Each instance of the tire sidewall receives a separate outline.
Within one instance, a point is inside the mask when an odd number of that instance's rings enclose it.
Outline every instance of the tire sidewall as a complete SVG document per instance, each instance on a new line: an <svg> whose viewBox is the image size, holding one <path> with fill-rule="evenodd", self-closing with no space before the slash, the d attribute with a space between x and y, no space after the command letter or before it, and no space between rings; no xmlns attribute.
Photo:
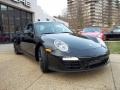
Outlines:
<svg viewBox="0 0 120 90"><path fill-rule="evenodd" d="M14 40L14 49L16 54L21 54L20 49L20 47L18 43L16 43L18 42Z"/></svg>
<svg viewBox="0 0 120 90"><path fill-rule="evenodd" d="M40 51L41 55L41 60L39 60L40 66L40 67L44 73L47 72L48 72L48 64L47 53L45 52L45 48L43 47L39 47L39 50L38 54Z"/></svg>

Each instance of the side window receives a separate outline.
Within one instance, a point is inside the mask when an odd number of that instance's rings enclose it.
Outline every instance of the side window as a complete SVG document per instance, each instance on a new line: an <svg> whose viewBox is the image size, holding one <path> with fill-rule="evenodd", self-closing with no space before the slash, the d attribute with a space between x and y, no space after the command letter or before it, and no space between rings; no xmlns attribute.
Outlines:
<svg viewBox="0 0 120 90"><path fill-rule="evenodd" d="M26 29L31 31L32 33L33 31L33 24L28 24L26 28Z"/></svg>
<svg viewBox="0 0 120 90"><path fill-rule="evenodd" d="M33 24L28 24L24 29L24 34L27 35L33 35L34 33L34 28L33 30L34 26Z"/></svg>

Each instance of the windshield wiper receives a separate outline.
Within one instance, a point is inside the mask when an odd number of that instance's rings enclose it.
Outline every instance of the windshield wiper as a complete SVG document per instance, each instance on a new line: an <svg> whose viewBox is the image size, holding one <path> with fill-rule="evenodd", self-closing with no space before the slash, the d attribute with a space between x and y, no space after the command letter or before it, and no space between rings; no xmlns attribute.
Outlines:
<svg viewBox="0 0 120 90"><path fill-rule="evenodd" d="M57 33L41 33L44 34L59 34ZM71 32L59 32L62 33L73 33Z"/></svg>
<svg viewBox="0 0 120 90"><path fill-rule="evenodd" d="M72 33L70 32L60 32L63 33Z"/></svg>
<svg viewBox="0 0 120 90"><path fill-rule="evenodd" d="M41 33L44 34L55 34L53 33Z"/></svg>

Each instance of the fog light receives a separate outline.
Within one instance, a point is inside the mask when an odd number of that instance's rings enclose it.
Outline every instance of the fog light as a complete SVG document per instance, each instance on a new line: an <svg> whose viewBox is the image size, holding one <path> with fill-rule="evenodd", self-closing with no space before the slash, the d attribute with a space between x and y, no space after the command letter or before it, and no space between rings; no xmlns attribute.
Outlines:
<svg viewBox="0 0 120 90"><path fill-rule="evenodd" d="M62 60L65 61L78 61L80 59L76 57L63 57Z"/></svg>

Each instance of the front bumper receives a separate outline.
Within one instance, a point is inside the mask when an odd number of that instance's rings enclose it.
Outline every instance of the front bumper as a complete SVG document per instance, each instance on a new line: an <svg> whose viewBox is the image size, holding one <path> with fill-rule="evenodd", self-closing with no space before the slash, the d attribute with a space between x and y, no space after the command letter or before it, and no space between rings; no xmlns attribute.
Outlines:
<svg viewBox="0 0 120 90"><path fill-rule="evenodd" d="M107 55L103 55L98 57L84 58L79 58L79 61L64 61L63 62L62 57L58 57L50 54L48 56L49 68L50 70L62 72L73 72L86 71L98 68L99 67L106 65L109 61L109 55L105 54Z"/></svg>

